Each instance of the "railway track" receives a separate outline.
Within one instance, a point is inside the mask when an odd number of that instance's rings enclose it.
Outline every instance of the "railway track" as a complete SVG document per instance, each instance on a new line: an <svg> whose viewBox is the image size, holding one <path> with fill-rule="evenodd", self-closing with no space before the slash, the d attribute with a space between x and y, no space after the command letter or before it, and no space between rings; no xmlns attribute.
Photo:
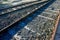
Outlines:
<svg viewBox="0 0 60 40"><path fill-rule="evenodd" d="M0 11L0 15L5 14L9 12L15 11L21 9L22 9L29 6L40 3L43 3L47 1L38 1L40 2L36 1L35 2L31 2L23 4L13 6L8 8L2 9Z"/></svg>
<svg viewBox="0 0 60 40"><path fill-rule="evenodd" d="M9 27L10 26L23 18L36 10L46 4L47 3L42 3L44 4L38 3L40 4L35 4L30 6L23 9L18 10L11 12L8 13L3 15L0 15L0 27L1 25L0 30L1 31Z"/></svg>
<svg viewBox="0 0 60 40"><path fill-rule="evenodd" d="M12 28L12 30L10 31L10 28L8 32L11 36L13 33L10 33L10 32L14 32L18 30L19 27L23 27L24 26L24 28L17 32L14 36L12 40L14 40L14 38L17 40L18 37L18 40L20 40L21 39L22 40L22 39L29 40L30 39L31 40L32 39L36 40L37 38L38 40L50 40L51 37L52 35L52 31L54 35L53 29L54 30L55 27L54 27L56 23L57 18L58 18L59 14L57 15L58 14L51 11L53 15L52 16L48 16L47 17L45 15L47 15L47 13L44 12L44 13L39 14L38 16L34 18L34 19L32 18L34 15L29 17L29 18L26 18L26 20L24 20L21 22L18 23L17 25L14 26L15 28ZM50 11L48 15L52 15L50 14ZM28 24L25 23L29 22ZM48 10L47 12L51 10ZM45 15L42 15L42 14L45 14ZM55 19L55 17L58 17ZM55 16L54 14L56 14ZM44 16L43 18L42 16ZM30 20L31 22L29 22ZM53 40L52 38L51 40ZM52 20L52 19L54 19ZM17 28L15 29L15 28ZM27 35L28 34L28 36ZM33 34L35 34L33 35ZM22 37L20 38L20 37ZM54 18L53 17L54 17ZM33 20L32 19L33 19ZM32 21L31 20L32 20ZM12 31L13 30L13 31ZM47 30L48 30L48 31ZM38 36L37 36L38 35Z"/></svg>
<svg viewBox="0 0 60 40"><path fill-rule="evenodd" d="M58 17L60 17L58 16L59 14L57 15L57 12L56 12L56 15L54 14L55 12L50 11L49 13L51 12L53 15L51 16L50 17L48 16L47 17L49 17L49 18L53 18L54 20L51 20L47 18L48 20L47 21L45 17L46 17L46 16L43 15L44 17L41 16L40 15L36 18L33 19L34 20L29 23L24 28L17 32L17 34L13 37L13 40L16 39L17 40L18 37L18 40L22 39L21 40L29 40L30 39L30 40L36 40L37 39L37 40L50 40L53 31L53 35L54 35L53 29L54 31L56 31L54 30L54 26L55 26ZM21 27L22 26L23 27L23 24L26 24L25 22L22 22L22 25L20 26L20 24L18 23L19 26ZM55 17L56 16L57 17L56 19L55 18L53 18L53 16ZM45 24L43 28L43 23ZM30 17L30 19L29 20L31 20L32 18ZM44 14L43 12L41 15ZM14 29L11 29L15 31ZM42 32L42 29L43 29L43 32ZM42 26L42 28L40 26ZM41 28L39 29L39 27ZM54 38L53 36L52 38ZM51 39L51 40L53 40L53 39ZM47 14L50 15L50 14ZM35 36L38 35L38 36ZM41 19L39 20L39 19ZM26 22L28 22L26 21ZM44 22L44 21L46 21ZM49 21L51 21L49 22ZM51 25L49 26L49 25ZM45 27L47 27L45 28ZM26 30L28 30L26 31ZM46 33L48 33L46 34ZM27 35L28 34L28 36ZM33 34L35 34L33 35ZM39 36L39 35L41 35ZM48 12L48 11L47 11ZM46 14L46 13L45 14ZM54 15L55 15L55 16ZM44 19L45 18L45 19ZM36 20L35 20L36 19ZM42 20L41 20L42 19ZM25 21L25 20L24 21ZM46 24L45 23L46 23ZM16 25L15 25L16 26ZM48 31L47 31L48 30ZM9 32L10 33L10 32ZM45 33L46 32L46 33ZM49 36L48 36L49 35Z"/></svg>
<svg viewBox="0 0 60 40"><path fill-rule="evenodd" d="M53 10L45 10L44 12L41 13L41 11L42 9L38 9L38 8L40 8L40 6L32 11L30 12L31 13L22 19L22 20L19 19L20 21L15 22L15 24L12 25L10 25L10 27L6 29L5 29L6 31L5 32L8 32L6 34L11 36L15 36L12 38L12 40L50 40L53 31L53 28L54 28L56 22L56 20L58 18L59 15L59 13L56 12L56 11L53 11ZM2 38L4 38L5 36L3 37L0 36L1 37L1 40L2 40ZM44 6L41 6L44 7L48 2ZM0 31L3 31L4 29ZM20 30L19 32L18 30ZM8 36L6 36L7 38ZM29 34L27 35L27 34ZM5 38L5 39L7 39ZM51 1L50 1L51 2ZM25 9L24 9L25 10ZM38 9L38 10L37 9ZM29 11L30 11L30 10ZM35 10L36 10L36 11ZM29 13L29 12L28 12ZM41 14L40 13L41 13ZM33 20L32 20L33 19ZM4 32L3 33L4 33ZM5 34L4 34L5 35Z"/></svg>

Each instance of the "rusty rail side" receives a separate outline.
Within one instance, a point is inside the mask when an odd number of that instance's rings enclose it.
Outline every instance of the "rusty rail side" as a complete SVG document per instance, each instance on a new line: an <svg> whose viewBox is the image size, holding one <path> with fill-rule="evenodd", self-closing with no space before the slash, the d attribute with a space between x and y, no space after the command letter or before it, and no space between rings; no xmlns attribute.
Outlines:
<svg viewBox="0 0 60 40"><path fill-rule="evenodd" d="M57 18L56 22L55 23L55 27L54 25L52 36L50 40L54 40L54 38L58 25L58 24L60 17L60 13L59 15ZM58 11L59 14L60 12L59 13Z"/></svg>

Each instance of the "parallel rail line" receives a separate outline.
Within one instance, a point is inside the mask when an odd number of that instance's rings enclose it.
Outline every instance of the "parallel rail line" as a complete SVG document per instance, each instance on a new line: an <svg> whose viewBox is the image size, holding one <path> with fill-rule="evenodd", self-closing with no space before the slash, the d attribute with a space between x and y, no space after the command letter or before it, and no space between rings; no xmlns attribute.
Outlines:
<svg viewBox="0 0 60 40"><path fill-rule="evenodd" d="M45 1L38 1L40 2L35 2L29 3L18 5L11 7L3 9L0 10L0 15L5 14L9 12L15 11L21 9L25 8L29 6L31 6L35 4L47 2Z"/></svg>
<svg viewBox="0 0 60 40"><path fill-rule="evenodd" d="M34 13L31 14L48 3L48 2L47 2L39 6L34 8L33 10L30 10L26 12L28 14L22 17L22 18L19 18L10 24L10 25L8 25L0 30L0 32L6 29L7 30L10 26L14 25L16 23L19 21L20 22L20 20L25 19L25 17L26 17ZM60 16L60 14L56 22L56 24L54 30L53 30L53 35L52 35L52 38L50 40L55 40L53 39L55 35L56 30L58 22ZM56 12L56 11L49 10L53 12ZM46 12L47 14L50 14L48 12ZM37 5L36 3L35 5ZM23 10L25 10L25 8ZM22 12L23 14L24 12ZM5 16L6 14L4 14ZM53 15L55 15L54 13ZM39 4L39 3L38 4ZM30 6L31 7L31 6ZM34 6L33 6L34 7ZM28 8L28 7L27 7ZM20 9L21 10L21 9ZM48 10L47 10L48 11ZM13 11L14 12L14 11ZM9 12L8 12L9 13ZM10 13L11 13L11 12ZM44 12L45 13L45 12ZM2 15L1 15L2 16ZM14 17L14 16L13 16ZM13 27L14 28L14 27ZM29 29L28 30L29 30Z"/></svg>
<svg viewBox="0 0 60 40"><path fill-rule="evenodd" d="M28 14L24 16L23 16L20 18L19 18L13 22L8 25L5 25L1 30L0 28L0 32L5 29L12 25L23 18L28 15L30 15ZM39 8L42 7L42 6L47 4L49 2L47 2L42 5L36 8L35 6L35 9L31 10L33 11L29 10L30 12L31 13L35 11ZM7 15L6 13L5 15ZM33 7L34 7L34 6L33 5ZM4 16L4 15L3 14L3 16ZM10 15L10 17L11 17L11 16ZM13 17L14 17L14 16L13 15ZM8 20L7 19L7 21L8 21Z"/></svg>

